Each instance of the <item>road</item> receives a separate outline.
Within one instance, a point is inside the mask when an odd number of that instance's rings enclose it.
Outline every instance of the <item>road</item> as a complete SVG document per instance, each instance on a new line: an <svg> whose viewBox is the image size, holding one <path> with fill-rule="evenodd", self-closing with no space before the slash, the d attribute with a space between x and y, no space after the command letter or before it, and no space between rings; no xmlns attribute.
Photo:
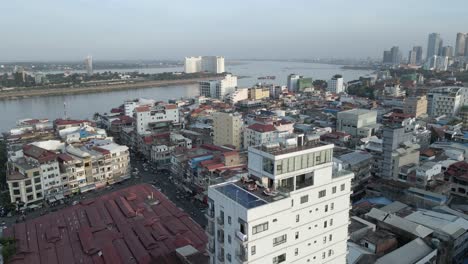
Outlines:
<svg viewBox="0 0 468 264"><path fill-rule="evenodd" d="M107 193L122 189L134 185L142 183L146 183L154 185L159 190L171 201L178 207L190 215L193 220L194 220L204 228L207 222L205 215L205 205L198 201L193 199L183 191L179 190L176 184L172 180L171 174L168 172L158 172L149 165L144 166L145 162L132 156L131 163L132 168L138 170L138 173L128 180L102 189L76 195L66 199L66 203L51 207L46 207L27 212L24 216L24 220L32 219L53 211L56 211L68 206L72 205L74 201L98 197ZM10 217L0 217L0 221L3 225L10 226L22 217L19 215L15 215Z"/></svg>

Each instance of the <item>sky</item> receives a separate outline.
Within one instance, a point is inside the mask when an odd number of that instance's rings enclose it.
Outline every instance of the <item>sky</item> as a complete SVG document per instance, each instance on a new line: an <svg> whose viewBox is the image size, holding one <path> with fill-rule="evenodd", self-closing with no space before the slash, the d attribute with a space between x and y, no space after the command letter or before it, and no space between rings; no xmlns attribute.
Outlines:
<svg viewBox="0 0 468 264"><path fill-rule="evenodd" d="M256 58L263 59L359 58L380 58L383 50L397 45L405 56L413 45L422 45L425 52L427 44L427 35L432 32L440 32L445 44L454 46L456 32L468 32L468 0L393 0L389 1L369 0L239 0L232 1L220 0L28 0L15 0L0 2L0 61L52 61L81 60L89 54L96 60L140 60L181 59L186 56L199 55L220 55L230 59Z"/></svg>

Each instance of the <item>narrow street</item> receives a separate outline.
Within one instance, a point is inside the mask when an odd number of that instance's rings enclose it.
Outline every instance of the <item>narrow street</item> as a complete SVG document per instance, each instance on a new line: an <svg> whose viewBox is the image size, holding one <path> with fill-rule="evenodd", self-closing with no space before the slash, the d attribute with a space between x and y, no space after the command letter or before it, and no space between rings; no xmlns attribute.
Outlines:
<svg viewBox="0 0 468 264"><path fill-rule="evenodd" d="M157 171L150 165L141 160L132 156L131 160L132 176L129 180L109 186L105 188L88 192L70 197L66 199L64 204L60 204L52 207L47 206L33 211L26 212L25 216L25 220L36 218L47 213L56 211L83 200L96 197L140 183L145 183L152 184L158 190L167 196L169 200L173 202L178 207L190 215L192 219L203 227L205 226L207 221L204 214L205 212L205 206L200 202L184 192L179 190L173 181L170 173L165 171ZM0 222L2 226L10 226L20 219L22 215L14 215L10 217L0 217ZM136 171L139 173L132 173Z"/></svg>

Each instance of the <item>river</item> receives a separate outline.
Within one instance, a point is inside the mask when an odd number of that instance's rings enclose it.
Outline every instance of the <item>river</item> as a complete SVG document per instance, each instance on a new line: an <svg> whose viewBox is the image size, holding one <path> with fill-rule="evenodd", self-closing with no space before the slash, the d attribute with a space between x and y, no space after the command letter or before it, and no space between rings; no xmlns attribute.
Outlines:
<svg viewBox="0 0 468 264"><path fill-rule="evenodd" d="M66 108L67 116L71 118L92 118L93 114L97 112L102 113L107 112L112 108L122 104L124 100L142 97L163 100L174 99L183 97L188 98L198 95L198 84L160 87L87 94L36 97L10 100L0 100L0 131L6 131L13 127L19 119L30 118L47 118L52 119L63 117L65 113L64 103L66 103ZM238 87L249 87L258 82L257 78L261 76L276 76L276 80L269 80L269 82L285 85L288 74L294 73L315 79L328 79L335 74L342 74L346 82L370 73L370 71L360 70L344 70L338 65L334 65L310 63L270 61L240 61L230 65L226 65L226 71L231 72L236 75L245 77L238 80ZM154 73L171 71L182 71L182 68L176 67L174 68L152 68L138 69L138 71L149 73ZM135 71L135 69L129 69L117 71Z"/></svg>

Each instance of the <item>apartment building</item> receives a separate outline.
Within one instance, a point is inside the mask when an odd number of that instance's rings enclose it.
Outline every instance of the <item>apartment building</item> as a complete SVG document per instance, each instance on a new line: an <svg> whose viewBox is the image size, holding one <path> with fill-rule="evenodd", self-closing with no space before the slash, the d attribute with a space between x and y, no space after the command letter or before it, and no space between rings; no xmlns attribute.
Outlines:
<svg viewBox="0 0 468 264"><path fill-rule="evenodd" d="M199 82L199 88L200 96L203 96L223 100L227 95L232 93L236 90L237 84L237 77L230 74L226 74L223 79L217 80L213 80L203 81Z"/></svg>
<svg viewBox="0 0 468 264"><path fill-rule="evenodd" d="M446 87L440 87L431 89L427 94L428 105L427 112L429 116L434 117L438 117L444 115L451 117L457 115L462 105L463 100L463 96L460 87L452 87L448 86Z"/></svg>
<svg viewBox="0 0 468 264"><path fill-rule="evenodd" d="M270 88L268 87L253 87L248 89L248 99L253 100L261 100L266 98L267 100L270 96Z"/></svg>
<svg viewBox="0 0 468 264"><path fill-rule="evenodd" d="M205 72L216 73L221 73L225 72L225 62L224 57L218 56L196 56L192 57L185 57L184 66L184 72L187 73Z"/></svg>
<svg viewBox="0 0 468 264"><path fill-rule="evenodd" d="M235 182L229 182L210 186L208 191L207 232L209 239L207 247L210 257L210 263L274 263L346 263L348 228L352 172L334 170L332 162L333 152L333 145L312 141L304 142L302 136L283 144L271 144L248 148L248 163L249 177Z"/></svg>
<svg viewBox="0 0 468 264"><path fill-rule="evenodd" d="M213 142L214 144L219 146L226 145L230 145L239 150L242 146L242 135L243 123L242 116L238 113L233 113L217 112L213 114L213 135L214 133Z"/></svg>
<svg viewBox="0 0 468 264"><path fill-rule="evenodd" d="M346 132L354 137L369 137L373 135L375 130L377 127L377 113L378 112L364 109L352 109L350 110L338 112L337 116L336 131Z"/></svg>
<svg viewBox="0 0 468 264"><path fill-rule="evenodd" d="M427 113L427 109L428 105L427 98L426 96L413 96L405 99L403 112L406 114L412 115L414 117L418 117L422 115Z"/></svg>
<svg viewBox="0 0 468 264"><path fill-rule="evenodd" d="M151 106L139 106L134 109L134 121L136 128L137 134L147 134L149 133L163 123L179 124L180 120L178 107L174 104L167 104L162 103Z"/></svg>

